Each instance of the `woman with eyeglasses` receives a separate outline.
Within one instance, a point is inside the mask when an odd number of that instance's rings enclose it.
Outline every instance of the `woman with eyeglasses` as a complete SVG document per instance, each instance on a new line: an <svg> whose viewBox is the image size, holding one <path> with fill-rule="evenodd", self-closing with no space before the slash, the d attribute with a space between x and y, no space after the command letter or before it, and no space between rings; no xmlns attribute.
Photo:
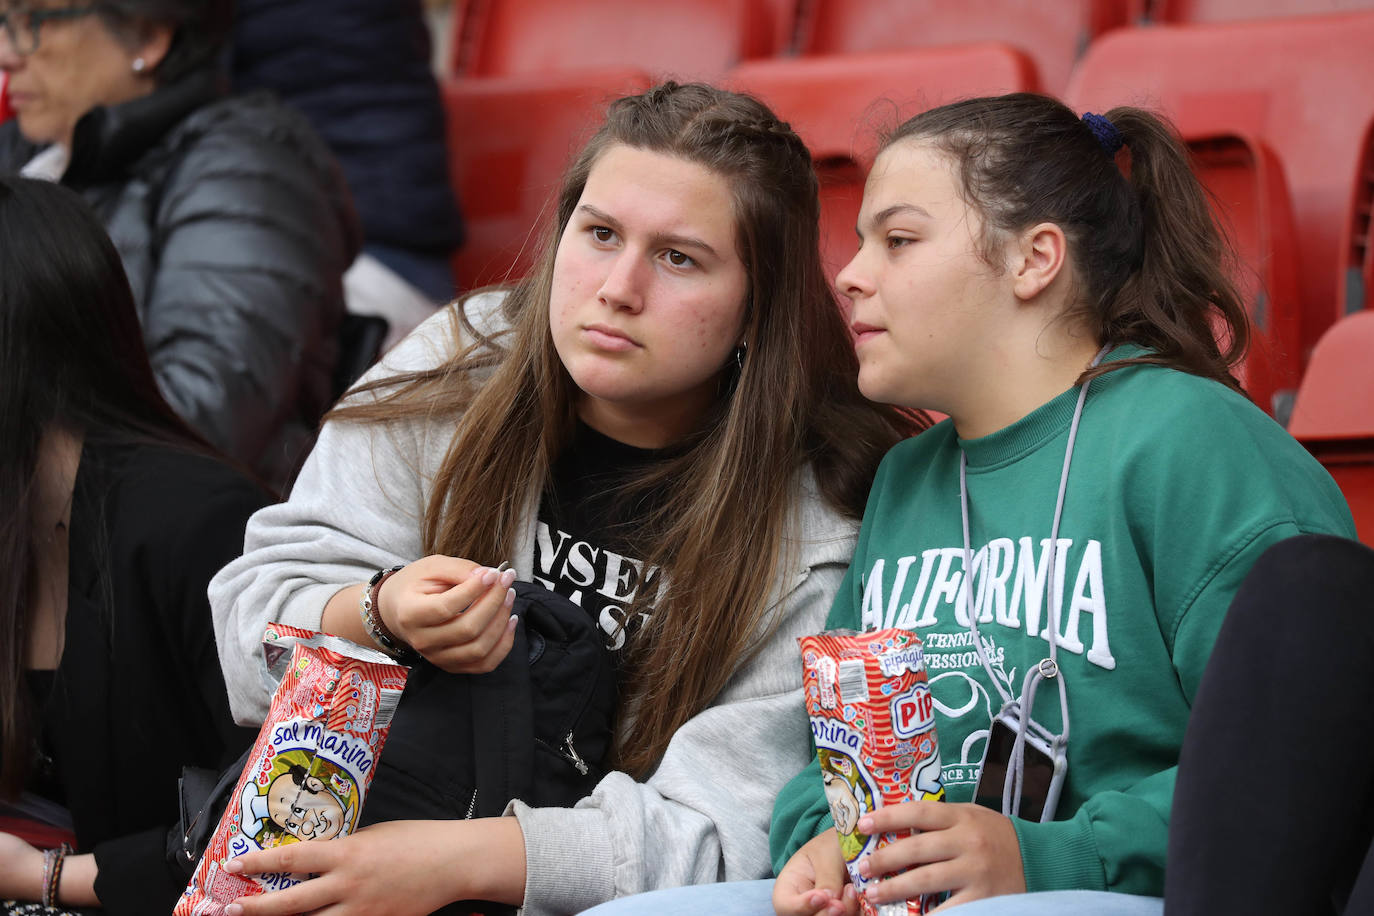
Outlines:
<svg viewBox="0 0 1374 916"><path fill-rule="evenodd" d="M356 222L342 177L330 154L304 119L265 95L226 96L217 64L231 17L229 0L0 0L0 69L8 78L8 97L16 117L0 127L0 172L57 180L86 197L113 238L129 276L158 384L173 407L215 446L252 466L267 480L282 485L308 450L317 422L336 392L334 372L343 304L341 277L360 245Z"/></svg>

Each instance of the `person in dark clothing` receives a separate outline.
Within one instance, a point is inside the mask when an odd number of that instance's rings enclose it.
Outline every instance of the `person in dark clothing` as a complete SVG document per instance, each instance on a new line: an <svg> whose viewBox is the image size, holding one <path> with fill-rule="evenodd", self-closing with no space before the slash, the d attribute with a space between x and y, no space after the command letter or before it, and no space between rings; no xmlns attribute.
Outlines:
<svg viewBox="0 0 1374 916"><path fill-rule="evenodd" d="M444 113L430 63L430 40L419 0L237 0L232 46L232 76L236 90L271 89L307 116L338 157L353 194L364 231L365 251L439 305L456 295L451 256L463 239L462 223L448 174Z"/></svg>
<svg viewBox="0 0 1374 916"><path fill-rule="evenodd" d="M1354 540L1309 534L1277 543L1261 555L1233 601L1200 684L1182 748L1172 810L1165 885L1165 911L1170 914L1283 913L1374 913L1374 730L1365 685L1374 655L1374 551Z"/></svg>
<svg viewBox="0 0 1374 916"><path fill-rule="evenodd" d="M0 69L7 73L15 120L0 126L0 173L55 179L80 192L94 208L117 245L134 294L155 375L168 402L216 447L252 466L273 484L285 484L309 449L319 419L336 394L333 377L343 310L342 277L361 243L346 185L332 156L304 118L268 96L225 97L216 62L229 26L228 0L120 0L77 6L0 0Z"/></svg>
<svg viewBox="0 0 1374 916"><path fill-rule="evenodd" d="M48 182L0 176L0 565L7 573L0 585L0 827L0 898L84 907L99 906L114 914L169 912L186 880L167 853L168 828L179 818L177 781L184 765L222 769L252 742L254 733L234 726L218 661L205 585L216 570L239 553L246 520L271 497L245 474L222 462L161 397L143 345L134 302L117 253L97 219L74 193ZM39 851L64 839L75 842L74 853Z"/></svg>

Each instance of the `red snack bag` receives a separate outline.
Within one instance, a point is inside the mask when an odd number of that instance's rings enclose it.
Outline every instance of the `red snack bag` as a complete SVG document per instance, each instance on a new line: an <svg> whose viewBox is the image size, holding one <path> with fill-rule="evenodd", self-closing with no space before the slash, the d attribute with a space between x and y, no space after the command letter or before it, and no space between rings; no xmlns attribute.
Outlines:
<svg viewBox="0 0 1374 916"><path fill-rule="evenodd" d="M872 837L856 830L861 815L883 806L914 800L944 800L932 697L928 686L921 641L912 631L891 628L863 633L839 630L799 639L803 663L805 697L828 799L851 881L860 892L860 905L866 916L902 916L928 913L944 895L928 895L902 903L874 906L861 893L873 879L864 879L856 869L861 858L907 834L888 833Z"/></svg>
<svg viewBox="0 0 1374 916"><path fill-rule="evenodd" d="M280 679L267 716L228 805L189 884L174 909L174 916L218 916L235 898L293 886L308 877L282 873L249 877L227 873L222 867L230 858L281 844L347 835L354 829L409 671L386 655L333 636L270 623L263 643L269 672Z"/></svg>

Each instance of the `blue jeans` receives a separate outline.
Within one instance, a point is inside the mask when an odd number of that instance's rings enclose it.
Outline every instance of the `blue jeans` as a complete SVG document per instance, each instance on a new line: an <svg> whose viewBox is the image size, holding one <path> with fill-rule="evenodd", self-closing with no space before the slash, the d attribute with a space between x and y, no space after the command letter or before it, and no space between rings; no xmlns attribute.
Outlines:
<svg viewBox="0 0 1374 916"><path fill-rule="evenodd" d="M708 884L663 890L617 899L583 912L588 916L697 916L708 913L714 916L772 916L772 880ZM960 916L1162 916L1163 904L1160 898L1087 891L1063 891L1032 894L1012 895L977 901L956 908Z"/></svg>

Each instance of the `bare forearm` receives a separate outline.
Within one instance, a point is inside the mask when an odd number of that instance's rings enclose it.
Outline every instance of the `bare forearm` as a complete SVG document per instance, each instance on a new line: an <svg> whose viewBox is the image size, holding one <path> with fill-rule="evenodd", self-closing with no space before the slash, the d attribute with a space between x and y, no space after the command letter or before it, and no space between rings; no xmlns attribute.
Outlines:
<svg viewBox="0 0 1374 916"><path fill-rule="evenodd" d="M97 907L101 905L94 888L97 869L94 855L89 854L67 856L63 864L58 892L58 902L66 906L89 907Z"/></svg>
<svg viewBox="0 0 1374 916"><path fill-rule="evenodd" d="M483 856L486 864L477 868L469 866L468 873L475 886L469 898L523 906L526 881L526 864L524 838L518 821L513 817L486 818L477 823L482 824L480 848L472 850L471 856ZM468 858L467 862L473 862L476 858Z"/></svg>
<svg viewBox="0 0 1374 916"><path fill-rule="evenodd" d="M324 632L343 637L361 645L372 647L373 641L364 629L360 614L360 600L367 585L361 583L343 588L334 594L326 604L322 618L321 627Z"/></svg>

